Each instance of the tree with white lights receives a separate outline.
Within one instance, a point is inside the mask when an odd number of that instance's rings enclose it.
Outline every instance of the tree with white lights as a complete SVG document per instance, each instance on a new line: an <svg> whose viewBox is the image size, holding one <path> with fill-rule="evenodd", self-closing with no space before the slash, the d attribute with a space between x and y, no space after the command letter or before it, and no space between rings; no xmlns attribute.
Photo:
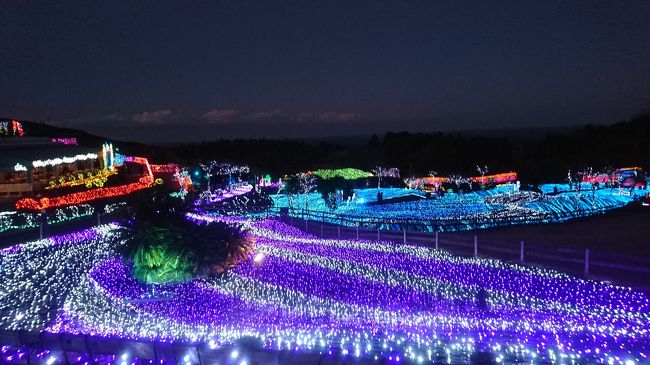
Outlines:
<svg viewBox="0 0 650 365"><path fill-rule="evenodd" d="M460 191L460 187L464 184L466 184L468 180L460 175L450 175L448 180L456 186L456 191L460 201L462 204L462 195Z"/></svg>
<svg viewBox="0 0 650 365"><path fill-rule="evenodd" d="M316 189L317 185L317 177L312 174L305 173L301 173L297 175L301 193L305 195L305 211L309 210L308 209L309 193Z"/></svg>
<svg viewBox="0 0 650 365"><path fill-rule="evenodd" d="M372 170L370 170L374 173L378 180L377 179L378 184L377 187L379 190L381 183L381 179L384 175L385 176L387 169L383 167L379 166L377 166Z"/></svg>
<svg viewBox="0 0 650 365"><path fill-rule="evenodd" d="M481 178L481 188L484 188L486 184L484 178L485 176L488 172L489 171L487 165L484 165L482 168L481 166L477 164L476 167L478 173L480 174Z"/></svg>
<svg viewBox="0 0 650 365"><path fill-rule="evenodd" d="M212 175L228 175L228 186L230 187L232 179L232 175L237 174L239 178L243 173L250 173L250 168L246 165L239 165L223 162L211 161L206 164L202 164L201 167L206 173L208 177L208 186L210 186L211 180Z"/></svg>

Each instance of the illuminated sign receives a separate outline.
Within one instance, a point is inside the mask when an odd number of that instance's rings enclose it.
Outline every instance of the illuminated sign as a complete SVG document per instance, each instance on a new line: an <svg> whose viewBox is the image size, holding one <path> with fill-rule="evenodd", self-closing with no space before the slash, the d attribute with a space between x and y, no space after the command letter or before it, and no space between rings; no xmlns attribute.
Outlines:
<svg viewBox="0 0 650 365"><path fill-rule="evenodd" d="M72 137L73 138L51 138L51 141L54 143L58 143L66 145L78 145L78 143L76 138Z"/></svg>

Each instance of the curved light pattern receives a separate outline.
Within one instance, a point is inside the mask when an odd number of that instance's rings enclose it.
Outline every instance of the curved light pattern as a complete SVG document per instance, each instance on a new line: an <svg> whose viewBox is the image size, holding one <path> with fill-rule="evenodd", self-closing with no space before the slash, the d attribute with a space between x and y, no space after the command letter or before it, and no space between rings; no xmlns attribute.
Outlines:
<svg viewBox="0 0 650 365"><path fill-rule="evenodd" d="M191 214L190 219L202 221L224 220L230 223L244 223L257 237L257 252L263 259L247 261L220 279L199 279L179 285L147 286L133 278L130 267L115 253L122 240L118 226L109 225L71 235L11 247L0 252L0 328L116 336L127 339L144 338L206 342L214 346L229 343L244 336L256 336L269 348L308 351L393 360L398 357L416 362L466 361L476 351L489 352L500 362L565 363L644 363L650 346L650 303L644 294L631 289L575 278L555 271L509 264L496 260L456 257L444 252L384 242L349 240L322 240L274 220L248 221L241 218Z"/></svg>
<svg viewBox="0 0 650 365"><path fill-rule="evenodd" d="M524 191L514 192L507 184L492 189L458 194L449 193L438 197L387 204L369 205L364 203L375 201L377 193L381 191L385 200L413 194L414 190L393 188L381 189L355 189L355 199L348 202L341 202L333 213L326 205L319 193L312 193L307 196L300 194L292 198L294 208L305 206L305 199L309 200L309 206L313 213L310 219L327 221L331 223L352 225L356 222L372 224L382 223L384 229L432 230L434 227L441 231L452 231L468 229L487 228L502 225L530 223L558 222L573 218L603 213L609 210L625 206L637 198L636 193L622 194L616 189L602 189L591 191L570 191L555 195L546 195ZM276 208L290 207L290 201L285 194L272 196ZM289 213L301 217L303 211L289 209Z"/></svg>
<svg viewBox="0 0 650 365"><path fill-rule="evenodd" d="M38 160L32 161L33 167L38 167L53 166L61 164L66 164L73 163L77 161L82 161L90 159L97 159L98 155L95 153L89 153L85 154L79 154L74 156L70 156L64 157L45 160Z"/></svg>
<svg viewBox="0 0 650 365"><path fill-rule="evenodd" d="M136 191L150 187L153 183L153 179L147 176L140 179L141 181L134 183L112 187L104 187L76 193L68 194L60 197L46 198L41 198L39 201L29 198L22 199L15 203L16 209L41 210L54 207L79 204L100 199L115 197L131 194Z"/></svg>
<svg viewBox="0 0 650 365"><path fill-rule="evenodd" d="M120 243L117 239L117 225L105 225L75 233L5 248L0 251L0 329L39 331L55 318L57 309L61 307L68 291L75 286L96 263L109 257L115 248Z"/></svg>

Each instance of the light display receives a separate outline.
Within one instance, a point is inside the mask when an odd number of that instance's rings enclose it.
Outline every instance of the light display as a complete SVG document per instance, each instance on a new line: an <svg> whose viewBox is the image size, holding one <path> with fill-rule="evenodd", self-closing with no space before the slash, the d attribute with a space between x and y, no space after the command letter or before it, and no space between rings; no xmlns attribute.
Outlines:
<svg viewBox="0 0 650 365"><path fill-rule="evenodd" d="M31 229L38 227L42 219L38 213L0 212L0 233L9 231ZM87 204L83 204L78 206L73 206L56 209L46 215L47 224L57 224L75 220L82 218L88 217L93 215L95 211L93 207Z"/></svg>
<svg viewBox="0 0 650 365"><path fill-rule="evenodd" d="M38 160L32 161L33 167L37 167L54 166L62 164L68 164L73 163L77 161L82 161L92 159L97 159L98 155L94 153L88 153L86 154L80 154L73 156L57 158L45 160Z"/></svg>
<svg viewBox="0 0 650 365"><path fill-rule="evenodd" d="M27 167L19 163L16 163L14 166L14 171L18 171L16 172L23 171L27 171Z"/></svg>
<svg viewBox="0 0 650 365"><path fill-rule="evenodd" d="M150 165L147 158L140 157L128 156L129 157L125 157L125 162L140 164L145 166L147 176L153 179L153 173Z"/></svg>
<svg viewBox="0 0 650 365"><path fill-rule="evenodd" d="M43 198L37 200L30 198L25 198L18 201L15 205L16 209L39 210L56 207L81 204L87 202L101 199L127 195L133 192L147 188L155 183L152 171L146 158L138 157L127 157L126 161L128 162L145 165L146 175L140 177L139 181L134 183L112 187L103 187L81 192L64 195L59 197Z"/></svg>
<svg viewBox="0 0 650 365"><path fill-rule="evenodd" d="M175 173L179 171L179 167L178 165L173 163L168 163L170 164L165 164L161 165L151 164L151 169L153 173Z"/></svg>
<svg viewBox="0 0 650 365"><path fill-rule="evenodd" d="M16 209L39 210L56 207L79 204L100 199L115 197L131 194L133 192L150 187L154 180L148 177L142 177L139 182L113 187L105 187L77 193L68 194L60 197L46 198L42 198L38 201L31 198L22 199L15 203Z"/></svg>
<svg viewBox="0 0 650 365"><path fill-rule="evenodd" d="M609 210L622 207L641 197L637 193L626 195L616 193L616 189L600 189L583 193L576 191L568 191L555 195L544 195L527 191L517 191L515 184L504 184L490 189L458 194L449 193L429 199L423 199L376 205L365 204L376 200L377 193L381 191L385 200L398 199L413 194L413 190L397 188L369 189L355 189L354 199L338 205L332 213L319 193L293 196L293 203L286 194L271 196L276 208L289 208L288 214L300 217L305 212L301 209L294 209L290 207L306 207L305 199L309 200L311 220L322 220L332 223L354 226L359 225L385 229L432 231L436 229L440 231L453 231L486 228L505 225L533 223L558 222L573 218L603 213ZM543 192L554 191L547 186L541 186Z"/></svg>
<svg viewBox="0 0 650 365"><path fill-rule="evenodd" d="M249 193L253 190L253 186L249 184L242 184L226 190L219 189L212 191L207 190L201 193L199 200L195 201L195 205L210 204L216 203L228 199Z"/></svg>
<svg viewBox="0 0 650 365"><path fill-rule="evenodd" d="M315 175L323 179L343 178L347 180L351 180L370 177L372 173L357 169L353 168L344 168L340 169L321 169L311 172Z"/></svg>
<svg viewBox="0 0 650 365"><path fill-rule="evenodd" d="M406 359L416 363L465 363L476 351L489 352L498 363L609 363L626 365L646 362L650 345L650 304L645 293L573 277L550 270L510 264L495 260L459 257L426 248L372 241L319 239L273 220L254 222L235 217L225 218L191 213L190 218L201 221L221 220L248 224L257 237L257 251L250 259L222 278L198 279L187 283L154 287L140 283L131 275L129 266L114 253L123 242L119 227L112 225L5 249L0 254L0 328L75 334L80 333L135 339L206 342L212 349L246 336L258 338L266 348L381 359L389 362ZM233 358L246 355L240 351Z"/></svg>
<svg viewBox="0 0 650 365"><path fill-rule="evenodd" d="M185 168L175 171L174 177L179 184L180 190L177 192L170 193L171 196L180 198L184 200L192 186L192 182L191 177L189 171Z"/></svg>
<svg viewBox="0 0 650 365"><path fill-rule="evenodd" d="M482 185L491 184L505 184L517 181L517 172L509 172L505 173L478 176L465 179L469 182L474 182ZM451 177L429 176L416 179L415 185L424 187L431 186L439 186L445 183L452 182ZM480 167L478 170L483 171Z"/></svg>
<svg viewBox="0 0 650 365"><path fill-rule="evenodd" d="M101 155L102 156L101 161L104 169L112 169L114 165L114 152L112 143L106 143L102 144L102 148Z"/></svg>
<svg viewBox="0 0 650 365"><path fill-rule="evenodd" d="M628 167L626 168L621 168L614 171L612 181L617 183L624 187L641 187L647 185L644 175L642 167Z"/></svg>
<svg viewBox="0 0 650 365"><path fill-rule="evenodd" d="M43 312L44 308L57 307L63 304L62 294L74 286L82 272L90 269L99 260L107 258L112 251L112 246L120 243L111 239L117 236L116 226L107 225L75 233L6 248L1 251L0 281L0 326L5 329L29 328L41 331L54 317L52 312ZM13 293L21 292L19 300Z"/></svg>
<svg viewBox="0 0 650 365"><path fill-rule="evenodd" d="M72 174L67 177L61 177L56 180L50 181L48 186L44 189L55 189L65 187L86 186L86 188L103 187L109 176L116 174L118 173L115 169L105 169L92 172L82 173Z"/></svg>
<svg viewBox="0 0 650 365"><path fill-rule="evenodd" d="M479 176L475 177L471 177L470 180L482 185L489 184L499 184L512 183L517 181L517 172L507 172L509 173L504 173L489 175Z"/></svg>
<svg viewBox="0 0 650 365"><path fill-rule="evenodd" d="M105 205L104 209L104 213L106 214L110 214L115 212L126 207L126 202L120 202L116 203L110 204Z"/></svg>
<svg viewBox="0 0 650 365"><path fill-rule="evenodd" d="M395 168L385 168L380 166L376 166L372 171L372 172L377 178L377 184L378 182L377 188L381 188L381 179L384 177L399 178L400 176L399 169Z"/></svg>
<svg viewBox="0 0 650 365"><path fill-rule="evenodd" d="M116 167L120 167L124 164L126 157L125 155L119 153L115 153L114 156L114 166Z"/></svg>
<svg viewBox="0 0 650 365"><path fill-rule="evenodd" d="M6 136L23 137L25 134L22 125L19 121L13 120L0 120L0 136Z"/></svg>

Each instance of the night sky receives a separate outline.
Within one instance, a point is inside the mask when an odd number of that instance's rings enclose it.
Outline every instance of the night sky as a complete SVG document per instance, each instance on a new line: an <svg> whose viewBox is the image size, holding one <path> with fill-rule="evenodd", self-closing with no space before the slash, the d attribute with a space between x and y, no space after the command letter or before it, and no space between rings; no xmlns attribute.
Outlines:
<svg viewBox="0 0 650 365"><path fill-rule="evenodd" d="M57 125L75 127L117 138L155 142L202 140L224 137L297 137L356 135L395 130L430 131L542 126L561 126L616 122L648 108L650 97L650 1L376 1L100 1L36 1L0 0L0 116L31 120L48 120Z"/></svg>

